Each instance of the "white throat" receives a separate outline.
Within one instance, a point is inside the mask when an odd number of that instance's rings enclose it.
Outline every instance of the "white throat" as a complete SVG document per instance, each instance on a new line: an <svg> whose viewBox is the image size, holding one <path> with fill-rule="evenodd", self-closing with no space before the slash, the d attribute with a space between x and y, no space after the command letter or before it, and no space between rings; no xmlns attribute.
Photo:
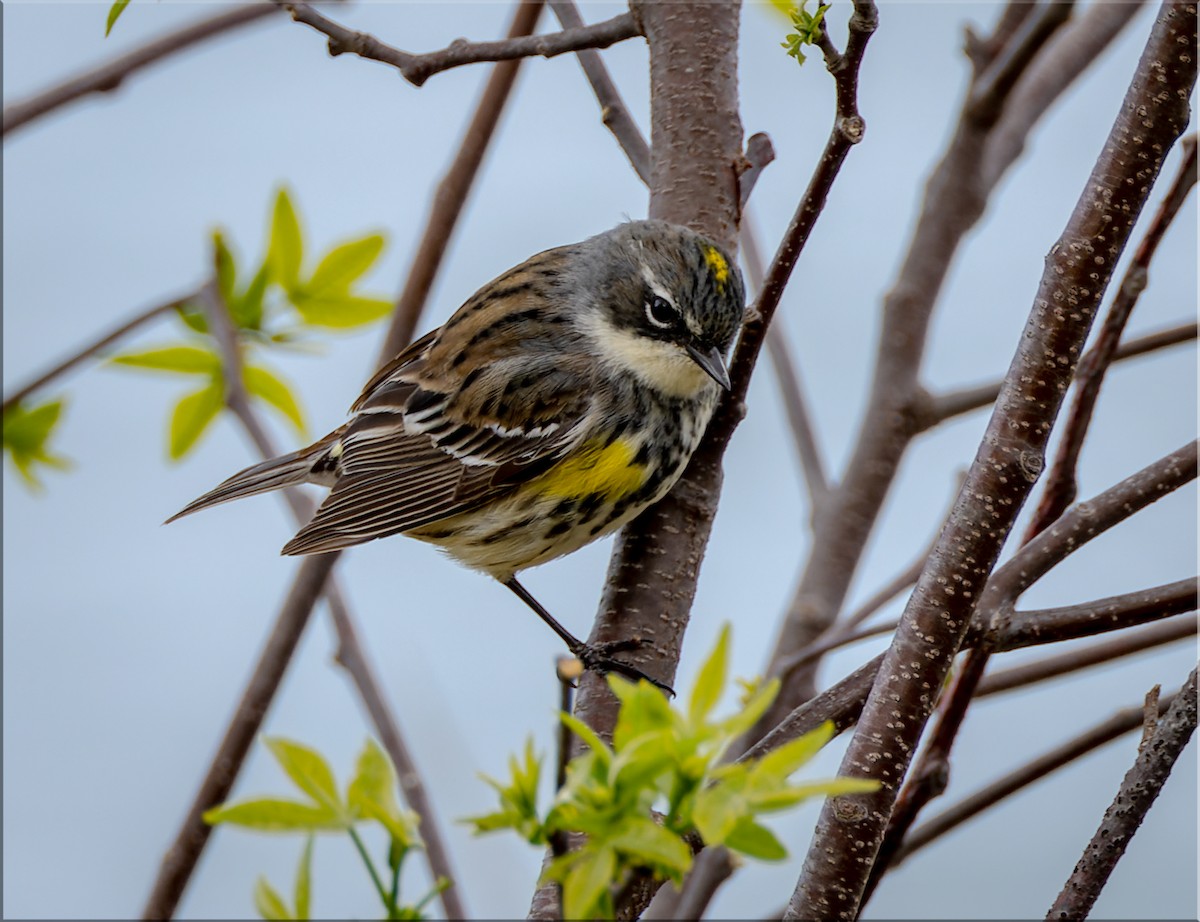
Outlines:
<svg viewBox="0 0 1200 922"><path fill-rule="evenodd" d="M647 385L670 397L683 398L693 397L706 388L717 388L716 384L679 345L639 335L631 330L615 327L597 311L586 320L585 332L594 342L596 356L624 372L633 375Z"/></svg>

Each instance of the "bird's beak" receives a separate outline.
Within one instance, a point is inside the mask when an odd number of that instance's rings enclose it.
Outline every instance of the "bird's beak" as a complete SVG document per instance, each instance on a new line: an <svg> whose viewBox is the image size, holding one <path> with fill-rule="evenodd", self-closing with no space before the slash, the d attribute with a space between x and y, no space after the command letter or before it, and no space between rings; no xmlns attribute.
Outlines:
<svg viewBox="0 0 1200 922"><path fill-rule="evenodd" d="M731 389L731 383L722 354L718 348L714 346L706 351L696 345L688 344L686 348L690 356L702 370L727 391Z"/></svg>

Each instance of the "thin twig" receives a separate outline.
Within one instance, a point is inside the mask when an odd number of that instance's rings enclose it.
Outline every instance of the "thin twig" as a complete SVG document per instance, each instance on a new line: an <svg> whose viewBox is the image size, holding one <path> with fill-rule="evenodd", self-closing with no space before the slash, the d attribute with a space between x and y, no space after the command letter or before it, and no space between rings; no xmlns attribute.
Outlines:
<svg viewBox="0 0 1200 922"><path fill-rule="evenodd" d="M808 407L808 402L784 330L777 320L768 330L766 344L778 385L809 497L810 519L814 520L821 502L828 491L828 482ZM740 233L744 264L752 292L761 292L764 280L763 262L756 235L748 217L744 217Z"/></svg>
<svg viewBox="0 0 1200 922"><path fill-rule="evenodd" d="M334 659L350 676L385 748L397 770L398 782L406 802L419 818L425 856L434 880L444 879L450 883L437 893L448 918L466 918L458 877L454 872L436 814L427 793L416 762L380 687L370 663L358 639L358 631L338 581L331 571L323 588L338 641ZM263 460L280 455L255 411L244 384L241 348L227 306L221 301L215 283L210 282L202 291L201 301L221 358L226 389L226 403L250 436ZM298 489L290 487L281 491L298 525L308 521L313 506Z"/></svg>
<svg viewBox="0 0 1200 922"><path fill-rule="evenodd" d="M423 233L408 270L404 287L398 299L380 349L379 365L385 364L413 339L413 335L463 208L511 92L521 60L500 61L493 67L452 162L435 190ZM518 1L507 33L509 41L528 35L535 27L542 8L541 2L522 2Z"/></svg>
<svg viewBox="0 0 1200 922"><path fill-rule="evenodd" d="M1144 709L1139 706L1124 709L1044 754L1035 758L951 806L912 830L895 856L893 865L898 866L917 851L1020 790L1115 739L1141 727ZM1174 695L1163 698L1159 705L1165 709L1173 699Z"/></svg>
<svg viewBox="0 0 1200 922"><path fill-rule="evenodd" d="M70 370L86 359L96 355L150 321L169 311L195 300L199 292L193 291L180 297L158 304L135 315L112 330L77 350L69 356L31 381L13 391L3 402L3 412L7 413L20 402Z"/></svg>
<svg viewBox="0 0 1200 922"><path fill-rule="evenodd" d="M1197 670L1193 668L1150 740L1139 752L1133 765L1125 777L1114 800L1063 889L1047 914L1047 919L1086 919L1102 889L1165 783L1179 755L1190 739L1197 725Z"/></svg>
<svg viewBox="0 0 1200 922"><path fill-rule="evenodd" d="M918 414L918 427L922 431L933 427L946 420L994 405L1003 381L996 381L929 397ZM1161 330L1124 342L1118 347L1112 359L1114 363L1151 353L1180 344L1196 341L1198 333L1198 324L1193 321ZM1090 358L1086 352L1081 364Z"/></svg>
<svg viewBox="0 0 1200 922"><path fill-rule="evenodd" d="M625 13L596 24L545 35L511 35L502 41L470 42L461 39L438 51L414 54L393 47L368 34L348 29L320 14L307 3L284 0L271 0L290 13L293 19L327 36L330 56L350 53L395 67L408 82L419 87L430 77L445 70L473 63L509 61L532 56L550 57L583 49L604 48L641 34L631 14Z"/></svg>
<svg viewBox="0 0 1200 922"><path fill-rule="evenodd" d="M145 920L170 919L175 910L212 830L201 818L206 810L227 800L238 772L259 730L314 607L321 595L328 575L341 552L333 552L306 558L301 564L216 753L172 844L165 855L142 915Z"/></svg>
<svg viewBox="0 0 1200 922"><path fill-rule="evenodd" d="M64 105L90 94L113 92L132 74L167 56L204 40L258 20L275 12L277 7L265 2L247 4L181 28L151 41L136 49L94 69L79 74L24 100L7 105L3 111L3 132L4 136Z"/></svg>
<svg viewBox="0 0 1200 922"><path fill-rule="evenodd" d="M1186 618L1175 618L1154 623L1144 629L1125 632L1117 638L986 675L975 693L976 699L1028 686L1170 643L1187 638L1195 638L1197 631L1197 616Z"/></svg>
<svg viewBox="0 0 1200 922"><path fill-rule="evenodd" d="M615 137L637 175L648 185L650 181L650 151L649 146L620 95L598 51L594 48L583 48L576 52L580 65L600 105L603 123ZM585 24L573 0L550 0L549 5L565 31L572 31L584 28Z"/></svg>

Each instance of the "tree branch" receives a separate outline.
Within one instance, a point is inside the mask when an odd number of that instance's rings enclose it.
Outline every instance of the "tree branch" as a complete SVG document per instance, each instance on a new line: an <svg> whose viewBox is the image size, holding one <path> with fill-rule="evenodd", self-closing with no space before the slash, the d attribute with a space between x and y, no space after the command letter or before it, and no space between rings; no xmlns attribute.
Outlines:
<svg viewBox="0 0 1200 922"><path fill-rule="evenodd" d="M434 881L444 878L449 884L437 893L448 918L459 919L467 917L461 899L460 879L454 872L436 813L428 796L417 764L380 687L370 663L358 639L358 630L336 577L331 570L323 590L338 641L334 659L349 675L384 747L396 768L398 782L407 805L419 816L423 850ZM265 460L281 454L270 438L255 411L244 383L241 349L227 306L220 298L214 281L204 287L201 300L221 357L226 388L226 403L253 441L260 459ZM298 527L312 518L313 506L300 490L288 486L281 491Z"/></svg>
<svg viewBox="0 0 1200 922"><path fill-rule="evenodd" d="M5 136L64 105L91 94L115 91L132 74L169 55L212 37L253 22L275 12L276 7L264 1L240 6L159 37L132 51L94 69L81 73L26 99L8 105L3 111L3 132Z"/></svg>
<svg viewBox="0 0 1200 922"><path fill-rule="evenodd" d="M1142 630L1128 631L1113 640L1092 645L990 674L983 679L976 692L976 697L980 698L1035 684L1190 637L1194 638L1197 633L1197 616L1186 618L1174 618L1154 623ZM1193 609L1196 604L1194 600L1194 579L1193 581Z"/></svg>
<svg viewBox="0 0 1200 922"><path fill-rule="evenodd" d="M1178 757L1192 736L1197 724L1197 672L1195 667L1146 745L1140 749L1134 764L1126 775L1114 800L1063 889L1047 914L1047 919L1082 919L1087 917L1106 882L1160 792Z"/></svg>
<svg viewBox="0 0 1200 922"><path fill-rule="evenodd" d="M993 405L1001 389L1002 381L996 381L988 384L971 387L937 396L928 396L918 415L918 429L923 431L949 419ZM1161 330L1130 340L1119 345L1112 359L1114 363L1141 356L1180 344L1195 341L1198 334L1198 324L1193 322ZM1081 364L1089 359L1089 354L1085 354Z"/></svg>
<svg viewBox="0 0 1200 922"><path fill-rule="evenodd" d="M607 70L598 51L593 48L585 48L576 52L581 67L601 107L602 122L609 129L628 158L634 170L644 183L650 184L650 151L649 146L627 108ZM586 27L573 0L550 0L549 5L565 31L573 31Z"/></svg>
<svg viewBox="0 0 1200 922"><path fill-rule="evenodd" d="M1099 302L1167 152L1188 123L1188 97L1195 82L1195 7L1167 3L1157 21L1110 135L1060 240L1051 251L1031 314L997 405L957 505L914 592L841 765L840 775L877 779L882 785L875 793L831 798L826 803L785 918L855 918L899 788L935 700L929 689L939 689L963 640L982 589L1019 511L1041 471L1048 437Z"/></svg>
<svg viewBox="0 0 1200 922"><path fill-rule="evenodd" d="M184 295L156 305L137 314L78 350L28 383L19 387L3 400L3 412L7 413L23 400L73 368L86 359L96 355L150 321L197 298L200 291L193 291Z"/></svg>
<svg viewBox="0 0 1200 922"><path fill-rule="evenodd" d="M404 288L399 296L380 350L379 364L383 365L412 341L417 324L464 206L513 87L521 63L519 59L497 63L493 68L452 162L435 190L423 233L407 272ZM506 41L515 40L533 31L542 8L542 3L517 1Z"/></svg>
<svg viewBox="0 0 1200 922"><path fill-rule="evenodd" d="M334 56L350 53L394 67L410 83L418 87L435 74L457 67L474 63L510 61L531 56L551 57L584 49L604 48L641 34L631 14L624 13L603 22L545 35L511 35L502 41L472 42L460 39L441 50L420 54L409 53L388 45L369 34L348 29L320 14L307 3L284 0L271 0L290 13L293 19L327 36L329 55Z"/></svg>
<svg viewBox="0 0 1200 922"><path fill-rule="evenodd" d="M1040 501L1028 528L1027 537L1038 534L1073 502L1077 493L1077 474L1078 460L1102 385L1129 317L1148 281L1150 265L1159 244L1185 201L1197 178L1196 135L1190 135L1181 142L1182 159L1176 176L1125 272L1093 345L1080 364L1076 375L1073 398L1053 465Z"/></svg>

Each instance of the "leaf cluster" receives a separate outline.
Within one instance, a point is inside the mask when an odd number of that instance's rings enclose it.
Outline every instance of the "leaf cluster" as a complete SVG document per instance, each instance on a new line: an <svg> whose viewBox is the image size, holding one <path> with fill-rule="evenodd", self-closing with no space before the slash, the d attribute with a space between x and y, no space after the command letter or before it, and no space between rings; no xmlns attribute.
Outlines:
<svg viewBox="0 0 1200 922"><path fill-rule="evenodd" d="M304 241L300 223L289 194L281 188L275 199L266 254L254 271L240 271L234 254L220 231L212 235L212 259L218 309L227 310L240 352L242 383L247 394L275 410L303 435L306 429L302 411L289 383L254 357L257 352L276 347L297 347L312 328L348 329L373 323L389 313L392 302L359 293L355 287L380 255L385 239L376 233L335 246L322 256L311 274L304 274ZM126 367L200 378L201 385L178 399L171 413L167 454L175 461L190 452L226 404L228 372L200 297L179 305L176 315L187 333L184 341L115 356L111 362Z"/></svg>
<svg viewBox="0 0 1200 922"><path fill-rule="evenodd" d="M786 13L794 30L786 35L782 47L786 50L788 55L794 57L801 66L807 60L802 48L815 44L820 37L825 13L830 9L830 4L819 4L815 13L808 13L805 8L807 0L802 0L797 6L783 0L774 0L774 4Z"/></svg>
<svg viewBox="0 0 1200 922"><path fill-rule="evenodd" d="M783 859L787 850L758 817L792 807L807 798L875 790L876 782L845 778L794 784L788 779L833 736L831 722L757 760L725 764L721 759L733 742L756 723L778 693L777 680L752 690L738 713L720 720L711 715L726 686L729 634L727 625L701 670L685 710L672 705L660 691L644 680L636 684L612 675L607 680L620 704L611 747L575 716L564 713L559 716L583 744L583 752L568 763L565 782L544 814L537 805L541 763L529 743L522 759L511 758L508 782L486 779L500 796L498 811L469 819L478 833L510 828L536 846L563 836L585 836L580 848L555 857L542 876L562 886L564 918L613 918L617 893L636 874L647 874L679 884L693 861L692 841L696 835L707 845L722 845L745 856L767 860Z"/></svg>
<svg viewBox="0 0 1200 922"><path fill-rule="evenodd" d="M402 905L399 900L399 881L403 860L412 849L421 847L415 814L400 807L396 797L397 780L393 765L378 744L369 738L357 760L355 771L343 794L339 792L333 772L321 753L296 742L281 738L265 738L264 743L305 799L265 797L223 804L206 811L203 818L210 825L229 824L263 832L308 834L308 840L300 860L291 907L265 878L259 877L254 894L256 909L264 919L309 919L313 835L322 832L347 832L365 864L387 913L386 919L420 919L423 906L450 883L442 880L416 905ZM385 884L357 829L362 823L376 823L385 830L388 838L387 865L391 874L390 885Z"/></svg>

